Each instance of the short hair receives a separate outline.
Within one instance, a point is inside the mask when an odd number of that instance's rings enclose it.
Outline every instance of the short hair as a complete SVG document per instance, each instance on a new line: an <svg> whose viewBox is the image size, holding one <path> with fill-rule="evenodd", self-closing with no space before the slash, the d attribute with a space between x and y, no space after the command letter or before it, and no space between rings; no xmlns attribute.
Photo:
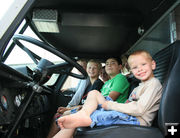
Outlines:
<svg viewBox="0 0 180 138"><path fill-rule="evenodd" d="M107 61L109 59L115 59L118 63L118 65L122 65L122 62L120 57L112 56L113 57L109 57L105 60Z"/></svg>
<svg viewBox="0 0 180 138"><path fill-rule="evenodd" d="M86 62L87 64L87 59L81 58L76 61Z"/></svg>
<svg viewBox="0 0 180 138"><path fill-rule="evenodd" d="M145 50L138 50L133 52L129 55L128 59L128 63L129 65L129 60L131 56L133 56L143 54L149 59L152 61L153 59L149 52Z"/></svg>
<svg viewBox="0 0 180 138"><path fill-rule="evenodd" d="M99 70L103 69L102 68L102 65L100 61L95 59L91 59L87 62L89 63L92 62L97 64Z"/></svg>

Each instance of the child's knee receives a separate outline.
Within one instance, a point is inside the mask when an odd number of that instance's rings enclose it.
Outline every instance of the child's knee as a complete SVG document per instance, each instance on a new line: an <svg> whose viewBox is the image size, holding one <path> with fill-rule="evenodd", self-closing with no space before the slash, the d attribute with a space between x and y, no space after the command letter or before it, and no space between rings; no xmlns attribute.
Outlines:
<svg viewBox="0 0 180 138"><path fill-rule="evenodd" d="M100 92L96 90L92 90L92 91L88 93L88 97L89 95L93 96L96 96L100 94Z"/></svg>

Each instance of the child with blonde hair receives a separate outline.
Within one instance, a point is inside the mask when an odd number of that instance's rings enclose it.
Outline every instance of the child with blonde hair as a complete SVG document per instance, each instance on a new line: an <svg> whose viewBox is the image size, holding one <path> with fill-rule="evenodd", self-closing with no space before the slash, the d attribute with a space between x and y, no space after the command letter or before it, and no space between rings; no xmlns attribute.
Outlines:
<svg viewBox="0 0 180 138"><path fill-rule="evenodd" d="M160 100L162 93L162 86L159 80L154 77L153 71L156 67L156 63L155 62L147 51L141 50L140 50L131 54L128 59L128 63L133 74L137 79L141 80L141 82L138 87L135 88L130 95L127 102L125 103L118 103L113 101L109 101L104 98L101 94L96 92L97 91L92 92L88 95L87 99L81 110L75 114L74 114L64 117L58 119L58 123L62 130L64 128L64 132L68 130L68 128L76 128L82 126L89 126L94 122L93 117L92 117L97 108L99 104L102 104L102 107L106 110L101 113L114 111L114 113L116 112L120 114L119 121L120 119L119 124L137 124L145 126L151 126L153 120L159 108ZM57 137L62 136L72 137L72 135L68 136L64 133L63 135L59 134L56 135ZM104 122L108 121L110 122L112 117L106 118L106 116ZM103 125L103 123L102 122L98 123ZM98 120L101 121L103 120Z"/></svg>
<svg viewBox="0 0 180 138"><path fill-rule="evenodd" d="M94 59L90 59L87 64L86 66L86 70L88 74L88 82L87 86L84 86L84 88L82 92L80 93L76 93L70 103L69 106L65 107L59 107L57 110L57 112L54 117L53 122L52 124L49 132L47 138L51 138L60 130L56 123L56 119L60 117L61 116L69 115L70 114L76 112L81 109L82 105L86 98L89 91L94 90L98 90L99 92L104 83L99 79L99 75L101 71L102 67L101 62L98 62L100 61ZM80 60L81 62L77 62L83 66L83 64L81 63L85 63L84 60ZM73 102L74 101L76 102Z"/></svg>
<svg viewBox="0 0 180 138"><path fill-rule="evenodd" d="M136 124L147 126L151 126L153 120L159 108L160 99L162 94L162 86L159 80L154 77L153 71L156 67L156 63L155 62L147 51L142 50L134 52L130 55L128 59L128 63L133 74L137 79L141 80L141 82L138 87L135 88L130 95L128 99L128 102L124 103L118 103L113 101L109 101L104 98L101 94L96 91L91 92L88 96L86 101L81 110L75 114L70 115L65 117L59 118L58 121L59 126L60 126L62 130L63 128L65 133L60 133L55 136L55 137L64 136L68 138L72 137L72 135L67 135L66 131L68 131L68 128L75 128L85 126L91 126L92 123L94 123L93 117L92 117L97 108L99 104L102 104L102 107L106 110L101 113L107 112L111 112L112 111L119 113L119 124ZM111 122L111 117L106 118L106 116L103 121L105 122L109 122L113 124L114 121ZM100 121L99 125L103 124L102 120L98 120Z"/></svg>

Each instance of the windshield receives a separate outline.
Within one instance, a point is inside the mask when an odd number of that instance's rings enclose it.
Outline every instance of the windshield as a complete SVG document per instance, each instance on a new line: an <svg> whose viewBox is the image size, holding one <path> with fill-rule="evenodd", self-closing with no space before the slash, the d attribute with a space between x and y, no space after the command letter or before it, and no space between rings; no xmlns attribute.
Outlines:
<svg viewBox="0 0 180 138"><path fill-rule="evenodd" d="M23 70L23 68L27 66L28 67L32 70L37 66L28 54L22 49L17 45L15 44L14 46L13 41L12 39L11 39L7 46L5 50L4 56L7 56L4 62L7 65L22 73L24 73ZM55 64L66 62L63 59L44 49L36 45L32 44L28 42L22 41L20 40L21 43L30 50L34 53L40 57L48 60L54 63ZM23 33L23 35L28 36L29 36L36 39L41 41L36 34L32 31L30 27L28 26ZM53 75L49 81L45 84L52 85L54 84L56 79L57 79L59 75L57 74L53 74ZM25 26L26 22L26 20L23 20L23 21L15 33L15 34L19 34L24 26Z"/></svg>
<svg viewBox="0 0 180 138"><path fill-rule="evenodd" d="M11 65L24 64L35 64L31 58L30 58L28 54L17 45L15 45L8 56L4 63L11 66ZM20 41L22 44L34 53L42 58L47 59L55 64L60 62L64 62L64 60L57 56L42 48L36 45L32 44L28 42L22 41ZM31 37L41 41L37 35L33 32L29 26L28 26L24 32L23 31L23 35L27 36L31 36ZM19 34L24 26L25 26L26 22L25 20L24 20L19 27L15 33L15 34ZM7 51L12 45L12 39L11 39L5 51L4 55L5 55Z"/></svg>
<svg viewBox="0 0 180 138"><path fill-rule="evenodd" d="M10 39L8 44L7 44L5 49L3 52L2 62L12 68L25 75L29 74L27 72L27 67L33 70L37 67L36 63L34 63L33 59L21 48L18 45L14 44L12 39ZM3 3L1 6L0 21L0 39L6 31L6 30L11 24L15 18L18 14L20 10L21 10L28 0L7 0L6 6L4 5L5 8L1 8L3 7ZM37 55L41 58L46 59L55 64L64 63L65 61L61 58L38 46L30 43L28 42L23 41L19 40L22 44L36 55ZM36 39L41 41L39 37L32 31L25 19L24 19L16 30L14 34L22 34L26 36L29 36ZM53 85L56 81L59 75L60 74L53 74L51 78L46 84L49 85Z"/></svg>
<svg viewBox="0 0 180 138"><path fill-rule="evenodd" d="M26 75L27 75L25 70L25 73L24 70L28 67L33 70L36 66L37 66L29 55L22 49L17 45L13 44L13 42L11 38L4 52L3 57L3 62L7 65L22 73ZM1 38L13 21L21 9L27 1L28 0L7 0L8 4L5 2L4 6L3 3L0 8L1 12L0 13L0 38ZM33 44L29 43L30 42L21 41L22 44L34 53L40 57L48 60L54 63L54 64L66 62L61 58L57 56L42 48ZM22 34L36 39L41 41L38 37L31 29L28 25L26 28L26 20L24 19L19 26L16 31L15 34ZM46 83L49 85L53 85L59 75L54 73L49 82Z"/></svg>

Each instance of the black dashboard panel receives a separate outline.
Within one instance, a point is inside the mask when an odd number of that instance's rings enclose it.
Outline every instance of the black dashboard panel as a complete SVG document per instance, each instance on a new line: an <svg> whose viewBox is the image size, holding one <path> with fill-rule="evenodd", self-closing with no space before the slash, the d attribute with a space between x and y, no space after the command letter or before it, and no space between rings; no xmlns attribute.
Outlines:
<svg viewBox="0 0 180 138"><path fill-rule="evenodd" d="M11 91L10 90L6 88L2 88L2 87L1 85L0 92L0 125L7 124L7 125L11 123L15 117L16 111L17 111L17 107L15 105L13 101L15 96L15 93L11 93Z"/></svg>
<svg viewBox="0 0 180 138"><path fill-rule="evenodd" d="M8 124L12 123L18 114L18 113L21 109L21 107L26 101L25 102L25 97L26 97L28 92L31 92L29 91L24 89L16 88L3 88L1 85L0 92L0 125ZM49 110L49 104L48 99L46 95L36 95L33 99L24 116L24 119L29 117L36 116L37 116L46 112Z"/></svg>
<svg viewBox="0 0 180 138"><path fill-rule="evenodd" d="M6 79L17 81L31 81L32 79L26 75L23 74L10 67L5 64L0 62L0 77L2 77Z"/></svg>

